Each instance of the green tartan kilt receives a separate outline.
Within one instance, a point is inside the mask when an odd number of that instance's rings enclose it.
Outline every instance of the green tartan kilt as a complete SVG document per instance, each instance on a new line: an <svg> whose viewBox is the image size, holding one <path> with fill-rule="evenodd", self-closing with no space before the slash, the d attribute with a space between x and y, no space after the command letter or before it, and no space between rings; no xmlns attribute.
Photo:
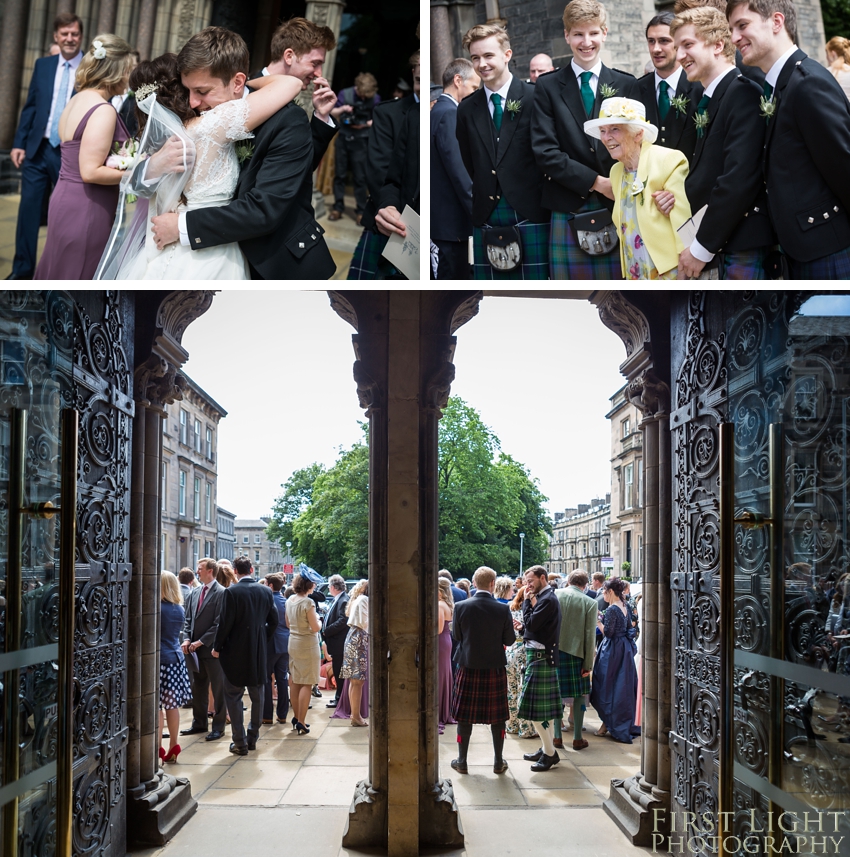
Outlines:
<svg viewBox="0 0 850 857"><path fill-rule="evenodd" d="M587 255L580 247L569 222L572 218L568 215L560 212L552 212L549 253L550 269L550 278L554 280L589 280L593 279L612 280L622 280L623 276L619 248L615 247L609 254L598 256ZM574 213L581 213L601 208L597 203L587 203Z"/></svg>
<svg viewBox="0 0 850 857"><path fill-rule="evenodd" d="M517 714L518 718L535 722L552 721L561 717L563 710L557 669L548 662L542 650L526 647L526 668L520 695Z"/></svg>
<svg viewBox="0 0 850 857"><path fill-rule="evenodd" d="M348 280L367 279L378 279L379 268L382 264L388 270L396 270L381 256L389 238L380 233L374 232L369 229L364 229L352 257L347 278Z"/></svg>
<svg viewBox="0 0 850 857"><path fill-rule="evenodd" d="M508 280L535 280L548 279L549 273L548 247L550 223L534 223L522 220L519 215L502 197L488 219L487 225L493 227L518 226L522 247L522 263L517 269L507 272L498 271L489 264L484 247L484 234L487 227L473 227L473 279Z"/></svg>
<svg viewBox="0 0 850 857"><path fill-rule="evenodd" d="M559 650L559 658L558 675L561 699L572 699L589 694L591 689L590 676L582 676L583 659Z"/></svg>

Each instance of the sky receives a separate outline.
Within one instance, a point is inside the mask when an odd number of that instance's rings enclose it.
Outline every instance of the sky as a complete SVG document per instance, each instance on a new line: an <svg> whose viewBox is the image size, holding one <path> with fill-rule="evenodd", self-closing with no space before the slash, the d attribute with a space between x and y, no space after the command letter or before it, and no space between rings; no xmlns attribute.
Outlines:
<svg viewBox="0 0 850 857"><path fill-rule="evenodd" d="M218 504L243 519L268 515L290 473L315 461L331 466L341 447L348 447L362 437L358 422L364 420L352 377L354 329L332 311L326 291L255 291L235 289L217 293L210 310L188 327L182 341L190 356L183 370L229 413L218 426ZM485 297L478 315L457 331L456 378L451 390L475 408L501 441L501 449L523 463L538 480L550 513L602 496L610 489L610 424L605 418L613 394L625 383L617 368L626 358L621 340L601 323L596 308L583 301Z"/></svg>

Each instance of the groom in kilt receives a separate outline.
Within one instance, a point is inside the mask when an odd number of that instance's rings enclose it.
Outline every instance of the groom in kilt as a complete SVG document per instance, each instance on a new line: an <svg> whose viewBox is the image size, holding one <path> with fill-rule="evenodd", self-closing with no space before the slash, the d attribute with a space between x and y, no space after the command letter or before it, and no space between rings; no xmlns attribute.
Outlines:
<svg viewBox="0 0 850 857"><path fill-rule="evenodd" d="M525 594L523 604L523 636L526 648L526 668L519 700L517 718L532 721L541 738L542 746L536 752L524 755L524 759L535 763L530 767L533 772L547 771L561 759L555 749L552 723L562 715L562 703L557 670L561 616L559 604L554 591L548 584L547 573L543 566L534 565L524 573Z"/></svg>
<svg viewBox="0 0 850 857"><path fill-rule="evenodd" d="M493 598L497 573L488 567L479 567L473 575L474 595L456 604L452 626L452 636L458 644L458 667L455 677L452 713L457 722L458 758L451 761L451 767L459 773L468 773L467 756L473 723L490 724L494 752L494 773L502 773L509 767L503 758L505 735L505 723L509 718L505 647L514 643L515 635L509 607Z"/></svg>

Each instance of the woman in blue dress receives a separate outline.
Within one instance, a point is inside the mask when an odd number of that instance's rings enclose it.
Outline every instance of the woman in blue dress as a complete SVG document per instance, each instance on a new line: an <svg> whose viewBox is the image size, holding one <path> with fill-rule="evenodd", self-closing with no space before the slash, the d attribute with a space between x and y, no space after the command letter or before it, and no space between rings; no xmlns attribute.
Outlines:
<svg viewBox="0 0 850 857"><path fill-rule="evenodd" d="M604 727L616 741L631 744L632 736L641 734L634 722L637 694L637 676L634 660L636 647L628 637L627 609L625 601L625 583L615 576L604 583L603 597L608 606L599 627L604 636L599 648L594 666L590 701L604 725L598 734L604 734Z"/></svg>

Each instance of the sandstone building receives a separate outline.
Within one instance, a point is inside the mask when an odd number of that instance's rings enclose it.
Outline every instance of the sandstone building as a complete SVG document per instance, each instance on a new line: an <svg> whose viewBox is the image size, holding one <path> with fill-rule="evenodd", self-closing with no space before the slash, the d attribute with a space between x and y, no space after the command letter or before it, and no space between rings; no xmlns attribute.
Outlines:
<svg viewBox="0 0 850 857"><path fill-rule="evenodd" d="M270 541L265 533L270 518L252 519L241 519L237 518L234 525L235 541L235 556L247 556L253 565L257 577L263 577L270 573L279 573L283 571L283 552L279 543Z"/></svg>
<svg viewBox="0 0 850 857"><path fill-rule="evenodd" d="M605 561L610 555L610 533L609 526L611 503L609 493L603 498L592 499L589 504L582 504L555 514L552 534L549 548L550 552L547 571L561 574L564 578L572 570L583 569L590 575L598 570L610 574L610 567Z"/></svg>

